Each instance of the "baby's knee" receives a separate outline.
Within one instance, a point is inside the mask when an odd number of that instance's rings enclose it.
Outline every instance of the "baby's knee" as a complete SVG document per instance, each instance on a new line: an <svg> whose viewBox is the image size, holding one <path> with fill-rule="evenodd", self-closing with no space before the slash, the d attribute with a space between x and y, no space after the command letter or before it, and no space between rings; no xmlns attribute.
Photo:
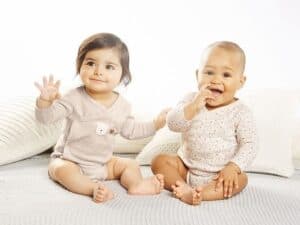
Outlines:
<svg viewBox="0 0 300 225"><path fill-rule="evenodd" d="M66 168L65 166L59 165L60 166L50 167L49 169L49 173L52 179L56 180L56 181L60 180L60 178L64 176Z"/></svg>
<svg viewBox="0 0 300 225"><path fill-rule="evenodd" d="M239 185L241 188L242 191L247 185L248 183L248 177L246 173L242 172L239 176L238 179Z"/></svg>
<svg viewBox="0 0 300 225"><path fill-rule="evenodd" d="M139 165L137 161L133 159L123 158L119 158L121 159L118 159L114 166L114 171L121 171L121 173L123 173L125 169L129 168L132 169L139 169Z"/></svg>
<svg viewBox="0 0 300 225"><path fill-rule="evenodd" d="M152 159L151 166L152 171L154 171L154 172L158 169L167 164L173 163L171 162L174 161L170 155L166 154L160 154L158 155Z"/></svg>
<svg viewBox="0 0 300 225"><path fill-rule="evenodd" d="M128 159L127 167L128 166L132 168L139 168L139 163L137 161L132 159Z"/></svg>
<svg viewBox="0 0 300 225"><path fill-rule="evenodd" d="M51 178L57 181L64 177L68 174L70 170L79 170L79 168L76 164L62 160L61 161L51 162L48 168L49 174Z"/></svg>

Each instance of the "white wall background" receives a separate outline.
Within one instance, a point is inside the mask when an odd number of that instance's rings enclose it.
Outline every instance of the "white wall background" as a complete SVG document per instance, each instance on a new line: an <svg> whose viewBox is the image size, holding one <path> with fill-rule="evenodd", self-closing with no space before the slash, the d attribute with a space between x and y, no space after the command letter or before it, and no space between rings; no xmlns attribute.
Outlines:
<svg viewBox="0 0 300 225"><path fill-rule="evenodd" d="M131 58L131 71L133 75L133 82L122 92L134 103L144 107L150 112L157 112L163 107L175 104L187 91L196 89L195 77L194 73L199 61L201 52L206 45L218 40L230 40L239 43L246 53L247 57L246 74L248 78L246 88L268 87L293 88L299 88L300 74L299 70L300 36L300 1L294 0L230 0L224 1L208 0L204 1L198 0L193 1L159 0L144 1L140 0L91 0L73 1L53 0L49 1L27 0L11 0L0 2L0 98L3 99L13 95L37 95L33 82L50 73L62 80L62 89L66 90L74 84L75 68L75 59L78 47L83 39L96 32L112 32L119 36L128 45Z"/></svg>

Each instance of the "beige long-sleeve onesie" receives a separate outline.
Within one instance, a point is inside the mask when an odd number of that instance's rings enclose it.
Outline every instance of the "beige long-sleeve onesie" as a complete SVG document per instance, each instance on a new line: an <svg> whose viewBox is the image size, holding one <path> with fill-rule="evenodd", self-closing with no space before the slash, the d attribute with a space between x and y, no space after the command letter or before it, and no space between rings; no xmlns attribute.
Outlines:
<svg viewBox="0 0 300 225"><path fill-rule="evenodd" d="M51 156L52 158L59 157L77 163L80 167L83 173L87 175L93 179L102 180L106 179L107 175L107 170L106 165L112 156L114 144L114 135L119 134L128 139L132 139L141 138L153 135L155 132L154 122L139 123L131 115L131 106L120 94L114 103L108 108L95 101L88 95L83 86L72 90L62 98L54 102L50 107L41 109L36 108L36 118L43 123L51 123L61 119L66 119L64 128Z"/></svg>
<svg viewBox="0 0 300 225"><path fill-rule="evenodd" d="M196 93L190 93L168 114L167 123L170 129L177 132L182 132L183 145L178 154L189 169L187 180L192 186L197 186L209 182L217 172L221 170L229 162L234 162L243 170L252 162L256 155L258 148L258 141L256 128L252 113L248 107L238 100L230 104L213 110L209 110L205 107L191 120L186 120L184 116L184 106L193 99Z"/></svg>

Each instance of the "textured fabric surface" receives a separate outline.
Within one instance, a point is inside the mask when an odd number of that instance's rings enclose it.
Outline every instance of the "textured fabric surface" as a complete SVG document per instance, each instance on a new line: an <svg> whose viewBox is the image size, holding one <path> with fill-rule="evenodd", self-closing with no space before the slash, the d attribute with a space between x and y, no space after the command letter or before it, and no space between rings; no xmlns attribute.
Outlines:
<svg viewBox="0 0 300 225"><path fill-rule="evenodd" d="M55 144L60 134L62 122L60 121L50 125L44 125L36 121L34 113L36 97L34 96L20 96L0 101L0 165L1 165L17 161L40 153L44 151Z"/></svg>
<svg viewBox="0 0 300 225"><path fill-rule="evenodd" d="M270 225L295 225L300 223L300 170L296 172L290 179L262 174L249 174L249 185L241 194L228 200L211 202L204 202L199 206L187 206L171 196L167 191L155 196L133 196L127 195L125 190L115 181L105 182L117 195L115 199L104 204L95 204L90 198L69 192L50 180L47 175L47 166L49 155L44 154L26 160L0 167L0 225L94 225L98 224L105 225L199 225L255 225L259 224ZM143 175L151 174L149 167L142 167Z"/></svg>
<svg viewBox="0 0 300 225"><path fill-rule="evenodd" d="M295 129L292 141L292 144L293 158L298 160L299 162L300 160L300 104L299 104L296 122L295 125ZM300 166L296 167L296 168L300 169Z"/></svg>
<svg viewBox="0 0 300 225"><path fill-rule="evenodd" d="M149 143L153 136L140 139L129 140L124 138L120 135L116 135L115 139L114 150L113 148L114 153L137 153L141 151L147 143Z"/></svg>
<svg viewBox="0 0 300 225"><path fill-rule="evenodd" d="M300 102L299 95L300 91L273 89L263 89L261 90L257 90L250 92L241 91L241 96L240 97L247 106L253 111L257 126L259 138L260 149L253 163L249 169L250 171L272 173L288 177L292 175L294 170L292 160L292 140L295 127L296 116L296 112ZM285 107L277 107L283 105Z"/></svg>
<svg viewBox="0 0 300 225"><path fill-rule="evenodd" d="M176 153L179 148L181 143L180 138L181 140L181 134L179 133L173 132L169 130L167 126L165 126L165 127L161 129L155 134L153 138L142 150L137 156L136 159L139 163L141 165L150 165L153 158L159 154L164 153Z"/></svg>

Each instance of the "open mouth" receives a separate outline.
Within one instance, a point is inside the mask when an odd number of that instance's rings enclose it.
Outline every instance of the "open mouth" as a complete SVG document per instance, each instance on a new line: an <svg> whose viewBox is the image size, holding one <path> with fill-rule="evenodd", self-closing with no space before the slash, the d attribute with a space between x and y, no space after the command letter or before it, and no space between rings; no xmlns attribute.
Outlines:
<svg viewBox="0 0 300 225"><path fill-rule="evenodd" d="M208 89L213 93L211 94L215 97L221 96L219 95L223 94L224 91L221 89L217 87L208 87Z"/></svg>

